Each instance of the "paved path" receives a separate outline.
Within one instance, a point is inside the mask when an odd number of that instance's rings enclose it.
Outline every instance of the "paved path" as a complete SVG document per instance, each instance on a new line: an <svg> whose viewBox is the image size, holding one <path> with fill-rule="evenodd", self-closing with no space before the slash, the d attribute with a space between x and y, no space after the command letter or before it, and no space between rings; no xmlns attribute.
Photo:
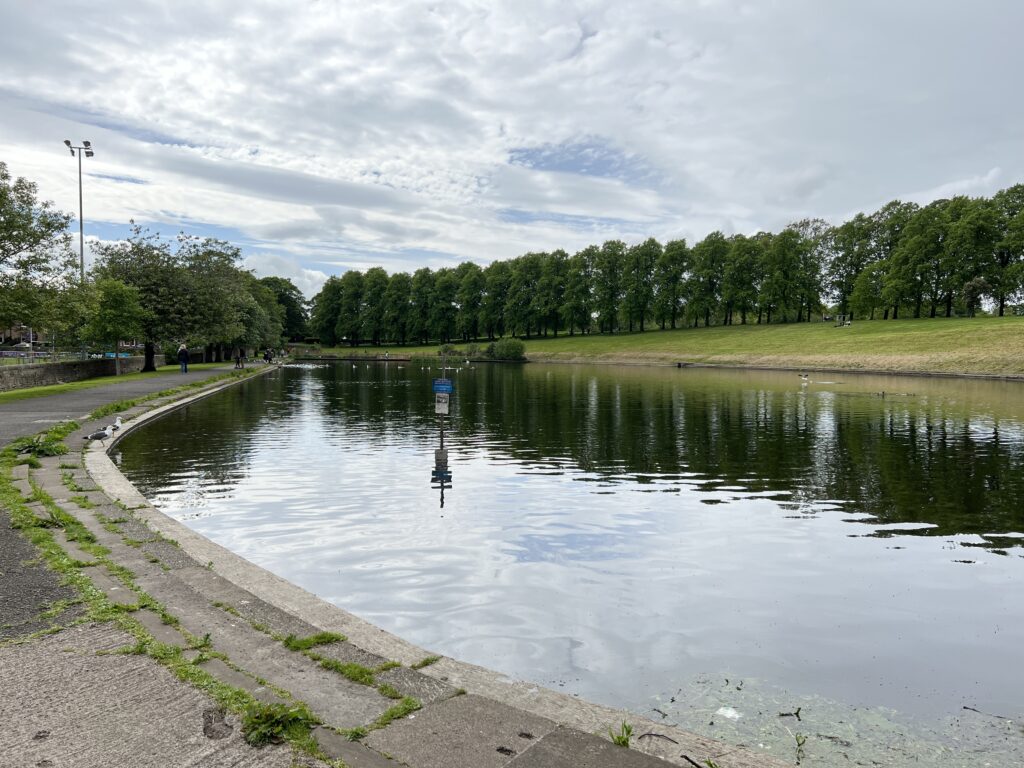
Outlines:
<svg viewBox="0 0 1024 768"><path fill-rule="evenodd" d="M157 373L143 379L120 381L115 377L109 377L110 384L58 394L0 403L0 447L19 437L34 434L59 421L85 419L92 410L108 403L154 393L189 383L214 377L232 369L232 363L212 369L194 370L182 375L179 371Z"/></svg>
<svg viewBox="0 0 1024 768"><path fill-rule="evenodd" d="M488 670L437 657L380 630L223 549L153 509L117 471L100 444L83 444L82 435L100 425L86 420L66 441L72 452L14 468L0 508L0 766L92 768L127 765L135 768L220 765L272 767L333 765L360 768L654 768L715 765L725 768L779 768L776 760L530 685L509 681ZM81 417L103 403L164 390L186 377L170 373L152 379L0 405L1 442L40 430L52 421ZM285 744L254 748L244 740L239 716L206 693L215 690L232 700L307 707L320 723L312 731L316 755ZM610 743L606 734L627 718L636 728L630 750ZM150 404L125 411L126 432L145 418ZM316 637L322 641L304 650L287 640ZM213 369L193 376L211 377L221 372Z"/></svg>

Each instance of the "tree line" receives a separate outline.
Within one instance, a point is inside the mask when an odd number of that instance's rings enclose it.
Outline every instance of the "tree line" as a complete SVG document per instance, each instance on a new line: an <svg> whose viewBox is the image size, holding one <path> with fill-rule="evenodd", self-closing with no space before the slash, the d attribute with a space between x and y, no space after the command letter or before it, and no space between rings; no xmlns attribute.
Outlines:
<svg viewBox="0 0 1024 768"><path fill-rule="evenodd" d="M662 329L686 326L806 322L832 311L849 319L973 315L987 305L1000 316L1020 298L1024 283L1024 185L1015 185L988 198L959 196L923 205L893 201L871 214L859 213L835 227L820 219L804 219L776 232L726 236L717 230L691 246L683 238L662 244L652 237L634 246L615 239L587 247L572 255L562 250L529 253L482 268L469 260L456 267L389 274L381 267L330 277L311 303L310 330L323 344L446 343L512 335L523 337L644 331L653 323Z"/></svg>
<svg viewBox="0 0 1024 768"><path fill-rule="evenodd" d="M140 339L144 342L145 370L154 370L156 353L163 344L187 343L191 348L206 347L211 360L224 360L232 348L278 348L285 339L302 339L306 333L306 299L290 280L275 276L259 278L241 267L241 250L225 241L182 234L170 241L133 224L127 240L95 245L96 260L86 281L80 280L78 260L68 228L72 216L54 210L51 203L37 201L37 185L23 178L13 179L4 163L0 161L0 328L27 324L68 349L84 344L116 345L120 341Z"/></svg>

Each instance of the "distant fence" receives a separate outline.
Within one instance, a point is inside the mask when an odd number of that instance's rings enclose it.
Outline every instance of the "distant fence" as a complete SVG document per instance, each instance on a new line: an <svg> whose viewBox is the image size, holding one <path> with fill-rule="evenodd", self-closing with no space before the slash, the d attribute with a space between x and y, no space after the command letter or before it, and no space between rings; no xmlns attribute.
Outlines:
<svg viewBox="0 0 1024 768"><path fill-rule="evenodd" d="M112 357L108 359L73 360L49 363L29 363L22 365L0 365L0 391L5 391L77 381L106 376L113 376L115 372L115 361ZM121 373L133 373L141 370L145 360L143 356L121 358L120 363Z"/></svg>

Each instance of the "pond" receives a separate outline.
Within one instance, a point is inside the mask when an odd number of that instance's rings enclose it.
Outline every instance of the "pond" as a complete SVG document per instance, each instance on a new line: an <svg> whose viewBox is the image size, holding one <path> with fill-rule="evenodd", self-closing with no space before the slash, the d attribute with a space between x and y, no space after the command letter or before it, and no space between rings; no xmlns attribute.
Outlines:
<svg viewBox="0 0 1024 768"><path fill-rule="evenodd" d="M115 457L125 475L162 510L210 539L358 615L432 651L718 737L794 757L794 735L810 734L804 764L826 765L914 756L921 764L958 765L959 753L1018 759L1024 737L1017 725L1024 707L1024 386L1015 382L828 374L697 369L551 365L460 365L445 440L453 482L443 495L430 481L439 434L428 363L414 363L293 365L195 403L125 438ZM803 717L779 717L800 707Z"/></svg>

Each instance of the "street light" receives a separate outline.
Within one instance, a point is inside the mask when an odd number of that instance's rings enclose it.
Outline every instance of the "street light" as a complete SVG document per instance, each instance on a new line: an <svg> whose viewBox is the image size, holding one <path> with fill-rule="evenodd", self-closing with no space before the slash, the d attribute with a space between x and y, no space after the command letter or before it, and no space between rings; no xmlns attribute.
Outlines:
<svg viewBox="0 0 1024 768"><path fill-rule="evenodd" d="M81 283L85 285L84 256L84 227L82 193L82 167L81 163L82 153L91 158L95 154L91 147L91 142L87 140L82 140L82 146L74 146L70 140L65 139L64 143L69 150L71 155L78 157L79 184L80 212L79 220L80 222L80 273Z"/></svg>

